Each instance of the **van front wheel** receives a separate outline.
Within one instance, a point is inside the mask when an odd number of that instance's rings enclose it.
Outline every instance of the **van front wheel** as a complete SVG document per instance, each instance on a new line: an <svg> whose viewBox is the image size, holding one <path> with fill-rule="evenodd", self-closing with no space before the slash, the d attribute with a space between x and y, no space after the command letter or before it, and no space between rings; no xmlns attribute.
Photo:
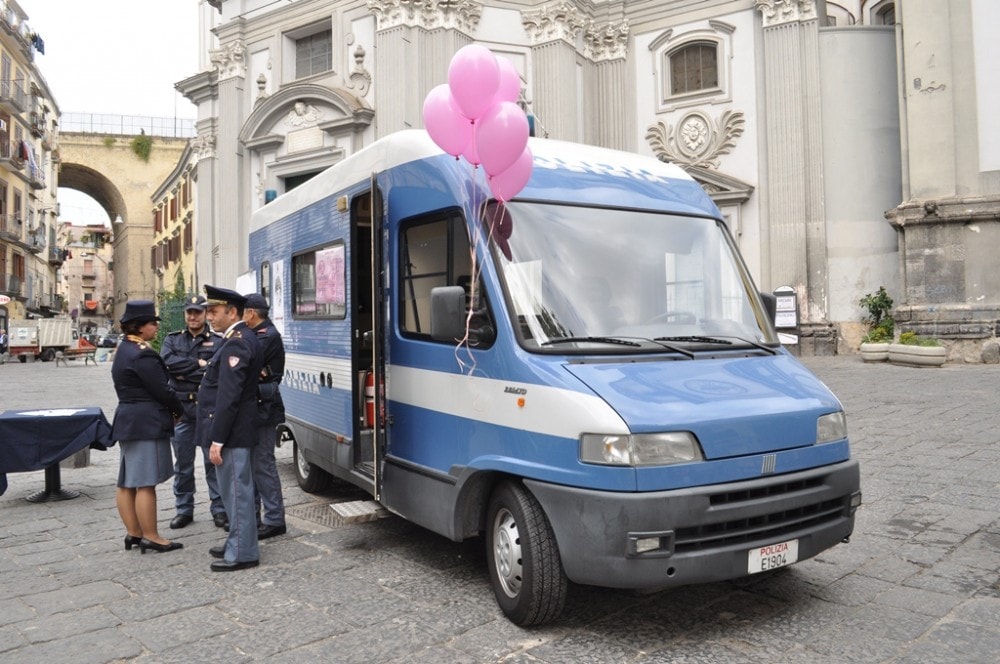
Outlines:
<svg viewBox="0 0 1000 664"><path fill-rule="evenodd" d="M497 601L504 614L515 624L523 626L544 624L558 617L564 606L567 589L567 580L563 571L556 541L550 524L537 500L520 484L506 482L496 488L489 502L486 540L489 573Z"/></svg>
<svg viewBox="0 0 1000 664"><path fill-rule="evenodd" d="M309 493L315 493L324 490L329 484L330 476L322 469L308 461L306 459L296 440L293 439L293 451L294 465L297 481L301 489Z"/></svg>

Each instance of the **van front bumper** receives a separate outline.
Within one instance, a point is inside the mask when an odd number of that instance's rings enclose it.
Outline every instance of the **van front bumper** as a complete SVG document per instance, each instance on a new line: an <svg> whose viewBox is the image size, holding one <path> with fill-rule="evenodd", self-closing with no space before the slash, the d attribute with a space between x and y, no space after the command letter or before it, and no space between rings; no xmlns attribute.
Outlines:
<svg viewBox="0 0 1000 664"><path fill-rule="evenodd" d="M524 483L537 499L551 522L567 578L577 583L607 587L650 589L747 577L749 550L797 539L799 560L810 558L848 538L853 531L855 510L860 501L860 475L857 461L852 459L835 465L746 481L659 492L627 493L589 490L524 479Z"/></svg>

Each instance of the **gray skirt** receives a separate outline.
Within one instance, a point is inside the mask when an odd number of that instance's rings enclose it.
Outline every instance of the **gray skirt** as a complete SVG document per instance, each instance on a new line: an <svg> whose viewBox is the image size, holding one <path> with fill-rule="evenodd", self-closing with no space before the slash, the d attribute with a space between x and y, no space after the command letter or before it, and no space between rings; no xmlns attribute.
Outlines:
<svg viewBox="0 0 1000 664"><path fill-rule="evenodd" d="M141 440L119 441L119 446L121 459L117 487L132 488L155 486L173 476L173 464L171 448L168 437L160 440Z"/></svg>

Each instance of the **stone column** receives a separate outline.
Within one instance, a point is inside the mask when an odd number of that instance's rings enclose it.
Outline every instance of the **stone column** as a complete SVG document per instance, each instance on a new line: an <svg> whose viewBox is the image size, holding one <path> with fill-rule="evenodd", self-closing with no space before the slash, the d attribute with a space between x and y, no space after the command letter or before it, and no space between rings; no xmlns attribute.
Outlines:
<svg viewBox="0 0 1000 664"><path fill-rule="evenodd" d="M585 141L585 106L582 92L580 59L575 46L577 37L590 23L586 16L569 2L562 2L539 10L522 12L522 22L531 44L534 88L532 96L532 111L536 118L536 134L562 140Z"/></svg>
<svg viewBox="0 0 1000 664"><path fill-rule="evenodd" d="M420 4L407 0L369 0L368 7L377 20L375 63L377 82L375 87L376 137L381 137L403 129L423 128L422 107L427 94L435 86L447 82L448 67L454 54L462 47L473 42L471 36L476 29L482 12L482 3L471 0L458 3L451 0L426 0Z"/></svg>
<svg viewBox="0 0 1000 664"><path fill-rule="evenodd" d="M827 317L827 249L823 203L818 34L816 0L756 0L755 5L763 17L763 44L765 117L767 206L765 219L769 259L763 268L766 272L765 287L791 286L796 290L803 322L825 325Z"/></svg>
<svg viewBox="0 0 1000 664"><path fill-rule="evenodd" d="M586 143L627 151L635 151L635 117L635 82L631 74L632 70L627 63L629 35L629 23L625 21L617 25L609 24L600 29L593 23L586 31L584 37L585 53L592 62L584 97L587 101L587 108L592 110L587 115L584 139Z"/></svg>
<svg viewBox="0 0 1000 664"><path fill-rule="evenodd" d="M241 41L237 40L223 45L220 49L212 52L211 57L218 74L218 97L217 134L215 138L215 168L220 176L219 181L244 183L242 163L243 148L239 140L239 134L245 116L243 112L245 79L246 75L245 48ZM217 206L213 220L213 236L216 240L213 247L211 276L215 281L210 283L232 289L239 275L246 270L249 229L249 219L244 210L249 194L243 190L231 192L216 192Z"/></svg>

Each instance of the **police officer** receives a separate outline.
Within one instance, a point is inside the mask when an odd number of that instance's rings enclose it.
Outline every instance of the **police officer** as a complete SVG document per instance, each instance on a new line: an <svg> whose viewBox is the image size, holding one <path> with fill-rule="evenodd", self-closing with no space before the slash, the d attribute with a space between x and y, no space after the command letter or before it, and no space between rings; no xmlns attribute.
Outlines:
<svg viewBox="0 0 1000 664"><path fill-rule="evenodd" d="M279 389L279 384L284 373L285 353L281 336L268 317L269 307L265 298L256 292L248 295L243 319L256 334L262 348L264 363L258 386L258 399L257 442L251 457L255 487L255 505L259 516L258 539L265 539L286 533L285 517L281 485L275 461L275 450L277 439L277 425L284 422L284 408Z"/></svg>
<svg viewBox="0 0 1000 664"><path fill-rule="evenodd" d="M184 407L183 417L175 427L172 443L175 458L173 490L175 495L176 515L170 522L170 529L183 528L193 521L195 487L194 468L196 453L195 435L196 415L196 394L206 367L222 339L206 325L205 298L200 295L190 295L185 298L185 329L169 333L161 345L161 355L170 374L170 383ZM209 460L209 450L205 447L201 447L213 523L218 527L225 527L227 519L218 486L215 467Z"/></svg>
<svg viewBox="0 0 1000 664"><path fill-rule="evenodd" d="M257 389L263 358L257 336L242 320L246 298L234 291L205 285L207 320L214 331L223 335L218 350L207 366L198 391L196 439L199 445L210 446L209 459L216 467L219 484L230 526L226 544L210 548L211 555L217 559L210 564L213 571L232 571L256 566L260 563L254 502L254 487L250 457L256 441Z"/></svg>

